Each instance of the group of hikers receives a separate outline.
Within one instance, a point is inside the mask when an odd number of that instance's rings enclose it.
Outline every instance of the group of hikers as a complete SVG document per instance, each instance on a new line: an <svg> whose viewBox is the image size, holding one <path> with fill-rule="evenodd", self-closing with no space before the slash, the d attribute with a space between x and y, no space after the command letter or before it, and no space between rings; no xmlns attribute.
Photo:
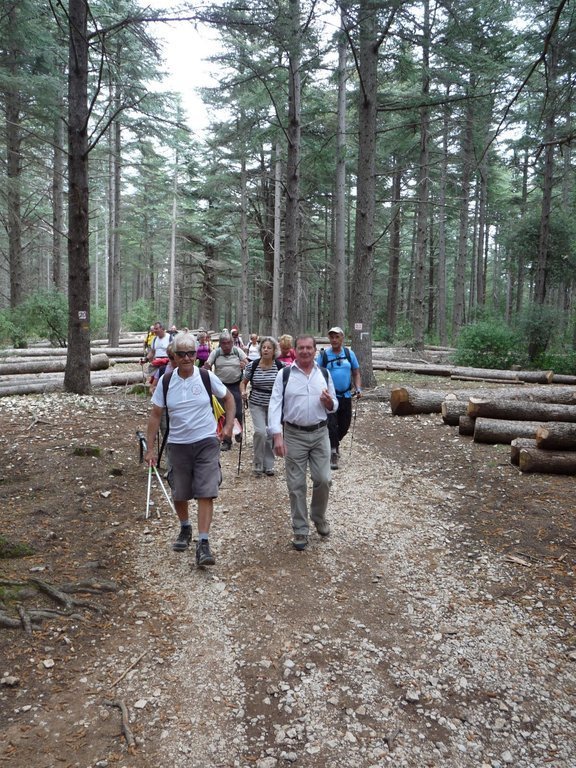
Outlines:
<svg viewBox="0 0 576 768"><path fill-rule="evenodd" d="M331 347L318 351L314 337L308 334L279 337L251 335L245 346L236 326L221 331L215 349L207 332L167 331L158 321L147 352L153 405L148 420L146 462L151 468L158 463L156 441L160 430L165 433L169 464L168 479L181 529L172 547L174 551L186 551L192 542L192 527L189 515L189 501L196 500L198 533L195 561L200 568L216 563L208 541L215 501L221 481L220 452L233 449L233 440L242 443L244 406L249 407L253 428L253 473L255 477L275 475L275 457L284 457L293 533L291 544L297 551L304 551L308 545L311 521L320 537L325 538L331 533L327 513L332 470L339 469L340 443L349 431L352 419L352 398L361 396L360 366L354 352L344 345L344 330L336 325L327 332ZM312 479L312 493L309 509L307 502L307 471ZM223 414L218 423L216 408Z"/></svg>

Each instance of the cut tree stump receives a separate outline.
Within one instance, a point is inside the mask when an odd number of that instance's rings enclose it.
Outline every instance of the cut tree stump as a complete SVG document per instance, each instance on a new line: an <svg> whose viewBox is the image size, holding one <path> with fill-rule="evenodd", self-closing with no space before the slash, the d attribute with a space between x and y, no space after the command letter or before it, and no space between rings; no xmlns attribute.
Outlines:
<svg viewBox="0 0 576 768"><path fill-rule="evenodd" d="M520 450L519 461L519 467L522 472L531 473L557 474L576 475L576 452L555 452L536 448L528 449L525 448Z"/></svg>
<svg viewBox="0 0 576 768"><path fill-rule="evenodd" d="M520 451L523 449L530 449L537 448L537 444L535 439L527 438L515 438L511 443L511 449L510 460L513 465L518 466L519 462Z"/></svg>
<svg viewBox="0 0 576 768"><path fill-rule="evenodd" d="M568 405L553 403L532 402L502 399L484 399L473 397L469 399L467 414L473 418L482 417L496 419L512 419L522 421L535 421L576 422L576 405Z"/></svg>
<svg viewBox="0 0 576 768"><path fill-rule="evenodd" d="M542 449L563 450L576 450L576 424L563 422L550 422L536 431L536 440L538 447Z"/></svg>
<svg viewBox="0 0 576 768"><path fill-rule="evenodd" d="M516 438L521 437L535 439L538 427L544 426L542 422L521 421L483 418L475 418L474 435L474 442L501 444L509 444Z"/></svg>
<svg viewBox="0 0 576 768"><path fill-rule="evenodd" d="M452 399L445 399L442 403L441 407L442 419L445 424L452 426L458 426L460 417L467 415L467 403L464 401L451 398Z"/></svg>

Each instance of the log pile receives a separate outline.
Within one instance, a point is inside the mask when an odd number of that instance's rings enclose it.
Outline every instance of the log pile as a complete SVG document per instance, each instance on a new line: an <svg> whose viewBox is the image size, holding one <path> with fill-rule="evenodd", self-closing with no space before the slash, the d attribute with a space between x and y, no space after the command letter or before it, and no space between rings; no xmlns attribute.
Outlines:
<svg viewBox="0 0 576 768"><path fill-rule="evenodd" d="M544 386L528 386L506 387L481 390L467 390L452 392L404 387L395 387L391 390L390 401L393 415L441 413L445 424L458 427L460 435L470 435L478 443L511 444L511 463L525 473L533 472L576 475L576 386L548 384Z"/></svg>

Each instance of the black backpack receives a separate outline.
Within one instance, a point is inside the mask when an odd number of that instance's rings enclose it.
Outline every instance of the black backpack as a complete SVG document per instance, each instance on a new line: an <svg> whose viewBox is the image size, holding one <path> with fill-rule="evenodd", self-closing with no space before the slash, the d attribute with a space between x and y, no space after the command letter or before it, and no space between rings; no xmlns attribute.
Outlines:
<svg viewBox="0 0 576 768"><path fill-rule="evenodd" d="M260 362L261 358L256 358L258 359L254 360L247 380L252 384L252 380L254 376L255 371L258 366ZM274 362L276 366L278 371L279 371L285 368L284 364L279 360L275 359Z"/></svg>

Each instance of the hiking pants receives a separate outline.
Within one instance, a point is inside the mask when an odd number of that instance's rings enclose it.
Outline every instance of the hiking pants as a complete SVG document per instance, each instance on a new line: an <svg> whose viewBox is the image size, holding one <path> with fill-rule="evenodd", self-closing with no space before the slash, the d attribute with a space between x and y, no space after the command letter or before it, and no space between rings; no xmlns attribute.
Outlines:
<svg viewBox="0 0 576 768"><path fill-rule="evenodd" d="M253 438L253 466L256 471L270 470L274 468L274 461L273 442L272 438L267 435L266 429L268 421L268 406L250 405L250 411L252 419L254 433Z"/></svg>
<svg viewBox="0 0 576 768"><path fill-rule="evenodd" d="M338 403L339 404L336 413L328 413L328 427L330 439L330 444L332 451L336 451L339 447L341 441L349 431L352 418L352 398L344 397L337 397Z"/></svg>
<svg viewBox="0 0 576 768"><path fill-rule="evenodd" d="M330 461L330 445L327 427L311 432L300 431L286 424L284 431L284 439L287 451L285 462L286 478L291 507L292 524L294 533L308 535L309 531L309 523L307 505L307 469L309 464L312 483L312 495L310 507L310 517L313 522L320 522L325 520L331 482Z"/></svg>

